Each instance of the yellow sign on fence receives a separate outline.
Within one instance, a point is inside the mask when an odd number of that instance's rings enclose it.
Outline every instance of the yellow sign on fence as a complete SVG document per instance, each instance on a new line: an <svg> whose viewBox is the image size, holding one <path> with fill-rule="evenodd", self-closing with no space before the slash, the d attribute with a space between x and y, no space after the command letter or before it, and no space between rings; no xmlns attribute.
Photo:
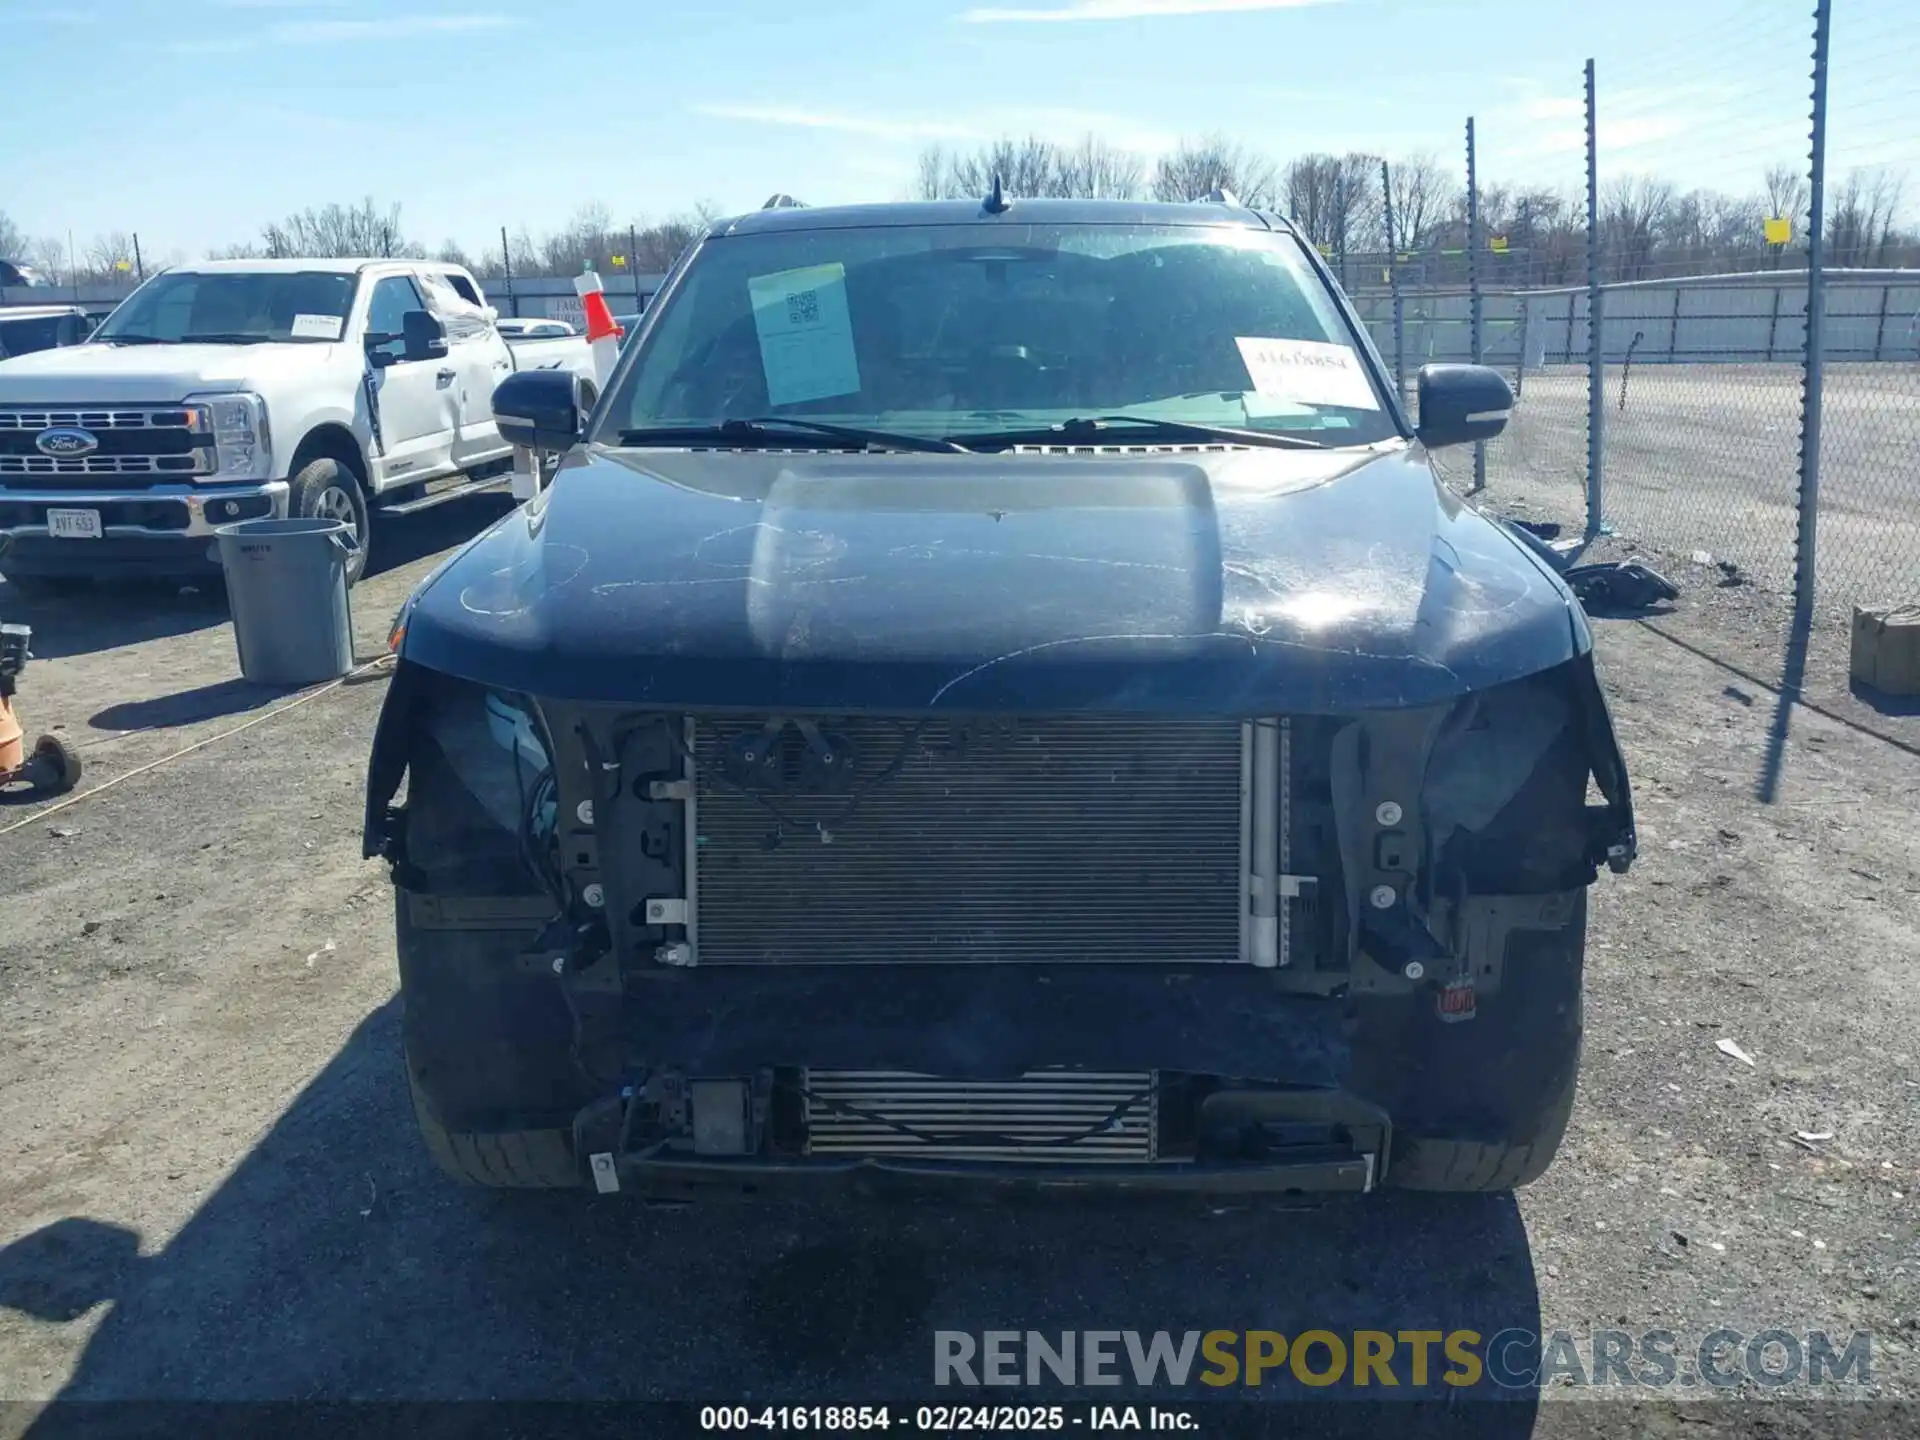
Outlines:
<svg viewBox="0 0 1920 1440"><path fill-rule="evenodd" d="M1763 221L1764 242L1774 245L1785 245L1792 240L1792 222L1790 217L1768 217Z"/></svg>

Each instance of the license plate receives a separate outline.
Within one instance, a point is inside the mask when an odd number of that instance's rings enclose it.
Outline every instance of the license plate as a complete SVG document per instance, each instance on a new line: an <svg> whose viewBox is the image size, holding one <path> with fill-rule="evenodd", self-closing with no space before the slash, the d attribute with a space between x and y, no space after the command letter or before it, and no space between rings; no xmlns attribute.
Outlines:
<svg viewBox="0 0 1920 1440"><path fill-rule="evenodd" d="M50 536L54 538L83 539L97 539L103 536L101 513L97 510L87 509L64 509L54 508L47 511L47 523Z"/></svg>

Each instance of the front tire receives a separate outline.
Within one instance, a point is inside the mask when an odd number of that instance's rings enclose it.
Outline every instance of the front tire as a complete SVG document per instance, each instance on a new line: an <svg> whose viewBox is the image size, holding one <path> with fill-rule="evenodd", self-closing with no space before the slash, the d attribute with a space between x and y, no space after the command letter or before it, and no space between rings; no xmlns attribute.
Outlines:
<svg viewBox="0 0 1920 1440"><path fill-rule="evenodd" d="M409 1081L417 1127L428 1152L442 1172L461 1183L478 1188L511 1189L568 1189L581 1187L582 1179L570 1132L556 1129L497 1132L465 1132L449 1129L433 1115L426 1099L410 1072Z"/></svg>
<svg viewBox="0 0 1920 1440"><path fill-rule="evenodd" d="M1473 1020L1449 1024L1439 1018L1430 989L1408 998L1362 1002L1354 1063L1354 1088L1387 1110L1394 1124L1385 1184L1396 1188L1454 1192L1505 1191L1528 1184L1547 1171L1564 1137L1575 1100L1583 1031L1583 970L1586 909L1584 890L1560 930L1515 930L1509 939L1499 991L1480 998Z"/></svg>
<svg viewBox="0 0 1920 1440"><path fill-rule="evenodd" d="M294 518L321 518L337 520L347 525L357 546L346 564L346 583L350 587L357 583L365 571L371 534L370 514L363 487L354 471L337 459L322 456L307 463L290 480L288 515Z"/></svg>

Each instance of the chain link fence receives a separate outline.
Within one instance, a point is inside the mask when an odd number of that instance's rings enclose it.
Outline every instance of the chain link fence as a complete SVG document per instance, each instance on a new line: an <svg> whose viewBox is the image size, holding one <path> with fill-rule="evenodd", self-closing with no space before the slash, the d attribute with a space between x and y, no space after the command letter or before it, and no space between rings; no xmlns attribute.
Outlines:
<svg viewBox="0 0 1920 1440"><path fill-rule="evenodd" d="M1920 190L1920 90L1913 78L1920 65L1920 36L1910 12L1841 1L1835 4L1826 97L1824 227L1826 264L1836 267L1826 285L1816 577L1823 601L1886 604L1920 601L1920 267Z"/></svg>
<svg viewBox="0 0 1920 1440"><path fill-rule="evenodd" d="M1814 15L1753 3L1732 23L1663 46L1613 74L1586 77L1583 245L1574 226L1560 225L1552 263L1565 284L1512 286L1508 279L1548 268L1508 243L1521 219L1502 198L1472 197L1474 259L1464 284L1420 284L1428 257L1399 255L1388 269L1362 264L1354 301L1385 357L1402 356L1409 400L1420 364L1478 358L1507 374L1517 400L1506 434L1486 447L1483 467L1463 453L1444 457L1447 482L1498 510L1708 563L1718 583L1754 585L1832 619L1855 603L1892 604L1920 600L1920 104L1910 80L1920 47L1914 27L1837 0L1818 0ZM1661 175L1704 156L1727 187L1684 190ZM1712 44L1711 82L1701 80L1700 46ZM1550 105L1570 112L1574 86Z"/></svg>

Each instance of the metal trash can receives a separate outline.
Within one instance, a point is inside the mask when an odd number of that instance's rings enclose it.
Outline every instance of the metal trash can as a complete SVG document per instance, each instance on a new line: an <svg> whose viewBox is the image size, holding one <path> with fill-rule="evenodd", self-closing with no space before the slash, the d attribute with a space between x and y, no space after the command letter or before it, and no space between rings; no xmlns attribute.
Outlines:
<svg viewBox="0 0 1920 1440"><path fill-rule="evenodd" d="M353 639L346 570L356 542L344 522L327 518L292 518L243 521L217 528L214 554L224 569L242 677L252 683L276 686L299 686L339 678L354 668Z"/></svg>

